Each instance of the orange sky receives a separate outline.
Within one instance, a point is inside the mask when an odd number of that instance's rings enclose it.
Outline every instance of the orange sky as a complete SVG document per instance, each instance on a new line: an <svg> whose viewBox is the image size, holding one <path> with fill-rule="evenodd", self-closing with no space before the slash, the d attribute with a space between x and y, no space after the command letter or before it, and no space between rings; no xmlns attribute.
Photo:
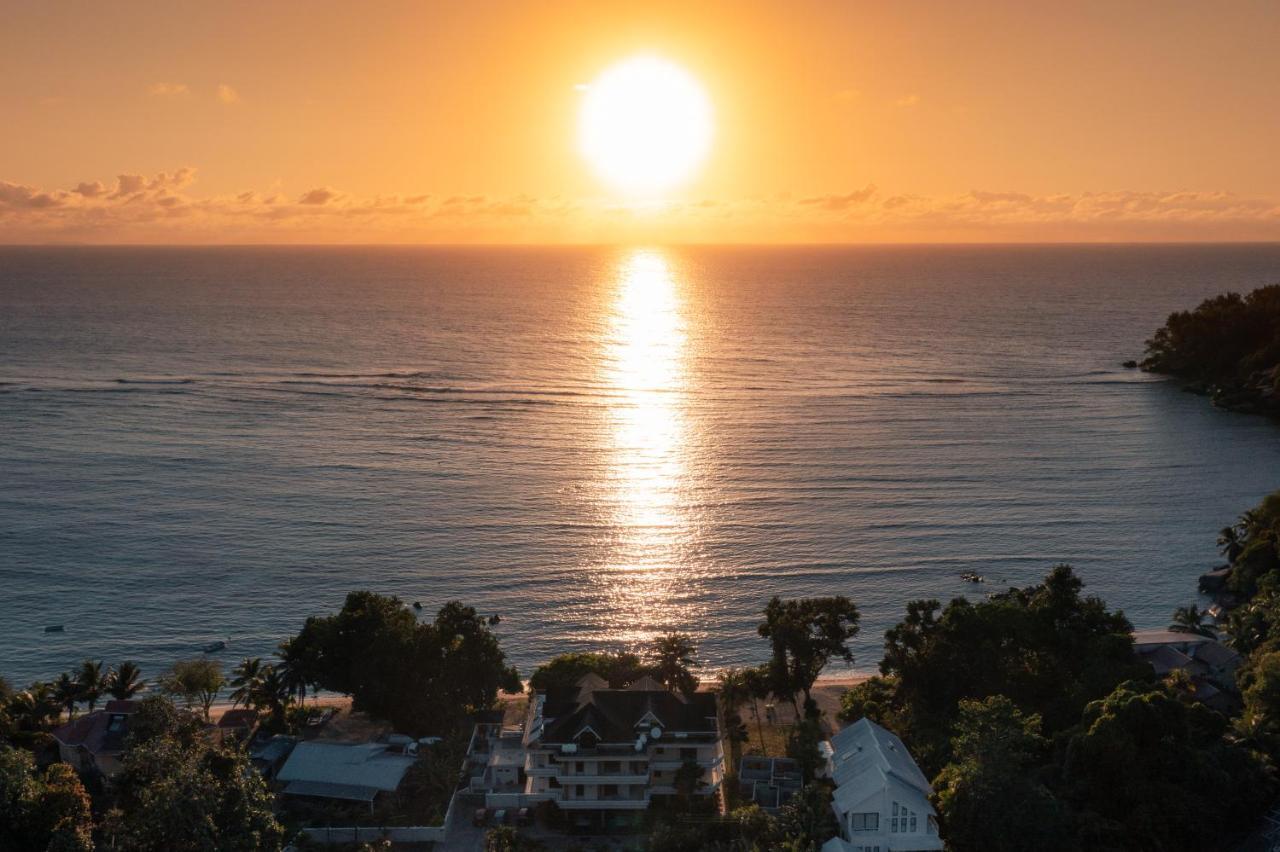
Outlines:
<svg viewBox="0 0 1280 852"><path fill-rule="evenodd" d="M599 242L603 241L778 242L1280 239L1280 6L1273 2L1080 2L706 2L348 3L22 3L7 9L0 39L0 242ZM699 78L715 107L715 142L704 168L662 202L637 209L596 180L575 149L574 132L582 85L613 62L639 52L658 53Z"/></svg>

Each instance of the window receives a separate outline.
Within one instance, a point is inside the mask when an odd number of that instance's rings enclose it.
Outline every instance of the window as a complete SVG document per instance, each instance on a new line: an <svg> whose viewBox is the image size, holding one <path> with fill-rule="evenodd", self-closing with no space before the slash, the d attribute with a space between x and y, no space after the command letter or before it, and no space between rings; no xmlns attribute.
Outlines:
<svg viewBox="0 0 1280 852"><path fill-rule="evenodd" d="M915 833L917 830L917 818L913 813L910 817L910 832Z"/></svg>
<svg viewBox="0 0 1280 852"><path fill-rule="evenodd" d="M616 797L618 794L618 785L604 785L602 788L602 796L607 797Z"/></svg>
<svg viewBox="0 0 1280 852"><path fill-rule="evenodd" d="M852 829L855 831L874 831L879 829L879 814L874 812L866 813L855 813L851 815Z"/></svg>
<svg viewBox="0 0 1280 852"><path fill-rule="evenodd" d="M585 774L585 763L582 761L577 761L575 764L575 772L579 774Z"/></svg>
<svg viewBox="0 0 1280 852"><path fill-rule="evenodd" d="M891 821L891 832L896 834L899 830L899 820L897 817L893 817Z"/></svg>
<svg viewBox="0 0 1280 852"><path fill-rule="evenodd" d="M680 759L683 761L697 761L698 756L698 752L697 748L680 748Z"/></svg>

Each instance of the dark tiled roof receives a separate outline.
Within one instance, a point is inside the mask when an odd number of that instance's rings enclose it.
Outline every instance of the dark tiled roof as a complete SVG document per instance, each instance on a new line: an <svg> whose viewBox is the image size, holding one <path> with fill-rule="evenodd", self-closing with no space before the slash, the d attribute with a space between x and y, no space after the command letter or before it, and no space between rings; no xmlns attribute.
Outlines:
<svg viewBox="0 0 1280 852"><path fill-rule="evenodd" d="M128 728L128 716L136 707L136 702L129 700L114 700L108 702L104 709L94 711L55 729L52 734L61 744L72 747L82 747L93 754L122 752Z"/></svg>
<svg viewBox="0 0 1280 852"><path fill-rule="evenodd" d="M716 710L714 693L699 693L686 697L661 689L630 688L617 690L586 687L550 691L542 712L547 722L541 738L543 742L558 743L573 742L577 733L590 726L602 742L629 742L651 725L657 725L666 730L696 733L716 733ZM637 727L647 715L652 715L656 722L646 721L643 730Z"/></svg>

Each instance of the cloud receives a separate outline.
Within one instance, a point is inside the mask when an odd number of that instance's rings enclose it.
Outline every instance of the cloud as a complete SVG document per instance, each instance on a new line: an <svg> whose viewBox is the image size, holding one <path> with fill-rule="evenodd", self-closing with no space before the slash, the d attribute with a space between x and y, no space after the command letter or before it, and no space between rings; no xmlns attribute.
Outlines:
<svg viewBox="0 0 1280 852"><path fill-rule="evenodd" d="M915 93L911 93L898 98L894 101L895 105L901 108L909 108L917 106L921 102L921 97Z"/></svg>
<svg viewBox="0 0 1280 852"><path fill-rule="evenodd" d="M817 207L826 210L845 210L851 206L864 203L871 199L876 194L876 185L869 184L862 189L843 194L817 196L800 199L797 203L804 206Z"/></svg>
<svg viewBox="0 0 1280 852"><path fill-rule="evenodd" d="M216 92L216 97L221 103L229 105L239 102L241 99L237 90L228 84L224 83L220 83L217 87Z"/></svg>
<svg viewBox="0 0 1280 852"><path fill-rule="evenodd" d="M0 232L8 242L82 241L86 242L599 242L632 238L718 242L987 240L1280 239L1280 201L1217 191L1115 191L1073 194L1041 194L978 188L959 194L929 196L883 192L874 185L795 198L785 193L758 197L702 197L636 207L598 199L568 199L556 196L412 193L365 196L322 185L294 195L273 186L215 195L193 193L196 170L186 167L149 174L122 172L112 181L84 180L67 189L51 189L20 182L0 181Z"/></svg>
<svg viewBox="0 0 1280 852"><path fill-rule="evenodd" d="M165 82L157 82L151 84L147 90L148 94L155 97L184 97L190 95L190 89L185 83Z"/></svg>
<svg viewBox="0 0 1280 852"><path fill-rule="evenodd" d="M299 203L307 205L324 205L338 197L338 193L327 187L321 187L309 191L303 194L299 199Z"/></svg>

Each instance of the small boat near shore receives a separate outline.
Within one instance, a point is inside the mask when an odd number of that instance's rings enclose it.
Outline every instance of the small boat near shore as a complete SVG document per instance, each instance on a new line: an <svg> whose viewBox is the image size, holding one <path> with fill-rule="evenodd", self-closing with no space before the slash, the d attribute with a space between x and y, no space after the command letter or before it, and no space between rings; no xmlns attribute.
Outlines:
<svg viewBox="0 0 1280 852"><path fill-rule="evenodd" d="M52 625L44 627L44 633L61 633L65 632L65 626L60 624L58 625Z"/></svg>
<svg viewBox="0 0 1280 852"><path fill-rule="evenodd" d="M220 641L211 642L201 646L201 651L206 654L216 653L224 650L227 646L225 641L218 640Z"/></svg>

